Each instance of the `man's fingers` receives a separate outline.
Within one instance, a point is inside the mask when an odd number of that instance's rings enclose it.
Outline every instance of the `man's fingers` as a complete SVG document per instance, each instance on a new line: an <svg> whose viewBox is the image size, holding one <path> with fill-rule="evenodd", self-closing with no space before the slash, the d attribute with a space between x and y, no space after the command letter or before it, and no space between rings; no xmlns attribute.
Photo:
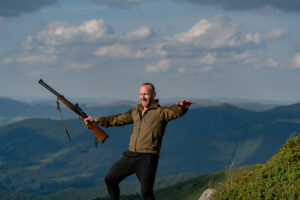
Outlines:
<svg viewBox="0 0 300 200"><path fill-rule="evenodd" d="M194 102L184 99L179 103L176 103L177 106L188 108L190 105L194 103Z"/></svg>
<svg viewBox="0 0 300 200"><path fill-rule="evenodd" d="M95 122L95 118L94 118L90 116L88 116L88 117L84 119L85 124L88 125L93 122Z"/></svg>

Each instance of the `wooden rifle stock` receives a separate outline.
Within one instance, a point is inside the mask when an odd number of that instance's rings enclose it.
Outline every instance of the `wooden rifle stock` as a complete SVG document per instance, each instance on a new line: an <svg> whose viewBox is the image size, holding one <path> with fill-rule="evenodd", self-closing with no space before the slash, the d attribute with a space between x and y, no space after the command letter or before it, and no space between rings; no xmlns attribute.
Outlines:
<svg viewBox="0 0 300 200"><path fill-rule="evenodd" d="M59 100L63 103L69 108L76 113L83 119L87 118L89 116L84 112L83 112L81 108L76 103L75 105L73 104L69 101L62 95L56 91L48 85L41 79L40 78L39 83L55 95L57 96L58 100ZM92 130L98 139L103 143L108 137L108 135L94 122L90 122L87 127Z"/></svg>

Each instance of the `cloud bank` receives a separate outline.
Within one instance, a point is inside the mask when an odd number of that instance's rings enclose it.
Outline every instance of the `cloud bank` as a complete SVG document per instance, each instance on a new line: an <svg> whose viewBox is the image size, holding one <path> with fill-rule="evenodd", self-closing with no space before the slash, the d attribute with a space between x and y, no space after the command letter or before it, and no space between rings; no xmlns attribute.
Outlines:
<svg viewBox="0 0 300 200"><path fill-rule="evenodd" d="M283 29L275 29L267 32L259 31L246 31L240 23L222 15L217 15L212 20L204 19L200 20L186 30L167 37L162 37L159 32L152 30L148 26L143 26L124 32L116 32L112 26L105 23L103 19L92 19L75 26L63 21L55 21L48 24L45 28L34 35L30 35L23 44L24 54L15 59L11 58L4 59L2 63L10 64L14 63L32 65L42 64L50 66L56 63L56 66L63 66L63 70L84 70L98 66L105 62L113 63L115 61L136 61L140 63L144 63L144 70L148 73L162 73L166 72L182 74L190 74L205 73L230 66L250 66L256 68L269 67L281 69L284 68L281 61L271 57L265 57L263 53L264 49L269 45L287 36L288 31ZM291 62L294 69L299 68L299 57L297 53Z"/></svg>
<svg viewBox="0 0 300 200"><path fill-rule="evenodd" d="M156 32L145 26L124 32L115 32L113 28L105 23L103 19L92 19L87 21L83 21L80 25L75 26L63 21L54 21L48 24L45 28L34 35L29 35L22 45L25 51L25 55L18 57L15 61L16 63L35 64L50 64L56 62L64 62L59 65L61 66L67 66L63 69L87 69L96 65L105 60L138 59L166 56L166 52L162 48L160 44L153 43L152 40L157 34Z"/></svg>

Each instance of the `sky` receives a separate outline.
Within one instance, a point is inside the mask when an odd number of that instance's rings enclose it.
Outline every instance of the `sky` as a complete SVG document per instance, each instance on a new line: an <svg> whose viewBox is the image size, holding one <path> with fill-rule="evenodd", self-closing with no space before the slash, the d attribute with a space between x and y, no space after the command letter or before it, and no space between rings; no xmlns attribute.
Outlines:
<svg viewBox="0 0 300 200"><path fill-rule="evenodd" d="M53 96L37 83L40 78L67 97L90 98L105 98L137 100L139 87L143 82L152 82L156 87L158 98L166 98L177 97L202 99L216 97L287 101L300 101L300 0L294 0L169 0L25 0L0 0L0 96L15 98L49 98Z"/></svg>

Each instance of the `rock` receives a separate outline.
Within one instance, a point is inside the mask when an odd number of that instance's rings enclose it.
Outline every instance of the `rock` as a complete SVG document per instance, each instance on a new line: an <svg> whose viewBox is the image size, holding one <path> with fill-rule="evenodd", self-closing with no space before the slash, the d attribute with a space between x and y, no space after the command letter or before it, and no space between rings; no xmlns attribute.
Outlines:
<svg viewBox="0 0 300 200"><path fill-rule="evenodd" d="M212 195L217 191L214 189L209 189L211 188L207 189L204 191L199 199L200 200L213 200L212 197Z"/></svg>

